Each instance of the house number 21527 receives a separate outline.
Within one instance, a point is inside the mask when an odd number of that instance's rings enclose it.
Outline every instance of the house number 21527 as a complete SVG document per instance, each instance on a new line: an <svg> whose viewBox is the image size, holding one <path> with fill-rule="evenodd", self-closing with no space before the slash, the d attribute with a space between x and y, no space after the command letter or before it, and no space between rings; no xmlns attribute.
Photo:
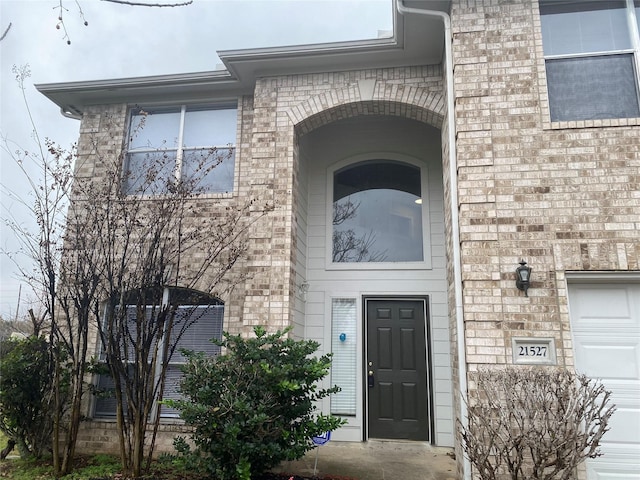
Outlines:
<svg viewBox="0 0 640 480"><path fill-rule="evenodd" d="M514 337L512 339L512 346L513 360L514 364L539 364L552 365L556 364L555 342L553 338Z"/></svg>
<svg viewBox="0 0 640 480"><path fill-rule="evenodd" d="M518 346L519 350L518 355L520 356L537 357L547 357L547 352L548 346L522 345Z"/></svg>

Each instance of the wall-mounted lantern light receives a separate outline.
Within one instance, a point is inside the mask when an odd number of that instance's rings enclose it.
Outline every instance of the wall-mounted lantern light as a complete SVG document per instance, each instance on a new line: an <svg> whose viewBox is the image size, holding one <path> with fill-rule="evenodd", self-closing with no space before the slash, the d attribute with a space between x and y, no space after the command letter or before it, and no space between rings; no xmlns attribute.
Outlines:
<svg viewBox="0 0 640 480"><path fill-rule="evenodd" d="M307 300L307 294L309 290L309 283L305 280L300 284L298 286L298 291L299 295L303 302Z"/></svg>
<svg viewBox="0 0 640 480"><path fill-rule="evenodd" d="M531 269L524 260L519 261L520 266L516 268L516 287L520 290L524 291L526 297L528 296L527 291L530 285Z"/></svg>

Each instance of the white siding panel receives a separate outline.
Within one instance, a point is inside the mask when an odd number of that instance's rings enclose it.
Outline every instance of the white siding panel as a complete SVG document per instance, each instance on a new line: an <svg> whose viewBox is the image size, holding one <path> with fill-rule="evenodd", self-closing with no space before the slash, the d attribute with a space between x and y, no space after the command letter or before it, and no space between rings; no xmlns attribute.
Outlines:
<svg viewBox="0 0 640 480"><path fill-rule="evenodd" d="M304 338L306 334L305 331L305 309L306 295L301 286L306 283L307 272L306 268L307 262L307 258L308 220L308 176L307 172L308 166L308 162L304 157L299 155L298 162L299 175L298 176L298 185L296 202L297 206L296 223L296 251L294 305L294 324L293 335L297 338Z"/></svg>

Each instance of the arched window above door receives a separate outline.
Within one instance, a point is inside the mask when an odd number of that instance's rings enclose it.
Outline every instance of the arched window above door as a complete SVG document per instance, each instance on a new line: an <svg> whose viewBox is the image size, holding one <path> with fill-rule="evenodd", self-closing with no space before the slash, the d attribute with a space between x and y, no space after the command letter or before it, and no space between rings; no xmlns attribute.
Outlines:
<svg viewBox="0 0 640 480"><path fill-rule="evenodd" d="M423 209L427 206L423 202L423 176L419 167L405 162L383 159L375 159L348 165L333 172L332 225L332 264L351 263L378 263L421 262L425 261Z"/></svg>

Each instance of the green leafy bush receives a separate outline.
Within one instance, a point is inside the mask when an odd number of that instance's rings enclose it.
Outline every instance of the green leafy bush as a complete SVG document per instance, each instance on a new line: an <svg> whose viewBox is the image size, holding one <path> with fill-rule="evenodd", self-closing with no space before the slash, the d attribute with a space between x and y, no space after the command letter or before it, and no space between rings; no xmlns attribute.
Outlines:
<svg viewBox="0 0 640 480"><path fill-rule="evenodd" d="M193 440L196 446L195 452L191 452L183 437L176 440L176 449L198 459L207 471L221 480L248 479L275 466L284 460L300 459L313 445L311 437L337 428L344 422L336 417L315 414L314 402L338 391L337 387L321 390L316 383L329 373L331 355L313 356L320 344L309 340L297 341L286 337L288 331L267 334L263 328L255 327L255 338L244 339L240 336L225 334L223 341L217 342L227 353L216 358L207 357L199 353L188 353L189 361L185 368L181 391L185 398L179 401L166 401L168 406L178 409L186 423L194 427Z"/></svg>
<svg viewBox="0 0 640 480"><path fill-rule="evenodd" d="M40 337L32 336L25 339L7 340L0 345L0 379L0 429L11 439L15 441L22 456L32 455L39 458L51 448L51 437L53 426L53 399L51 394L53 378L53 365L47 341Z"/></svg>

